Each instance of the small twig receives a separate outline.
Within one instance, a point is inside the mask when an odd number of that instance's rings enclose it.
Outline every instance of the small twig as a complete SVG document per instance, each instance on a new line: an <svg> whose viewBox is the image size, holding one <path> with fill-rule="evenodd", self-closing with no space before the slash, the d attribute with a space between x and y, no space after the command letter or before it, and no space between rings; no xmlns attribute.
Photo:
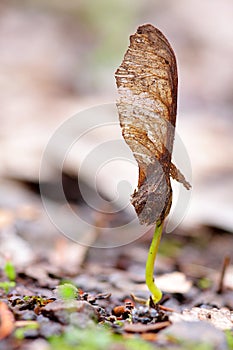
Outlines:
<svg viewBox="0 0 233 350"><path fill-rule="evenodd" d="M111 297L111 293L100 293L95 296L97 300L108 299Z"/></svg>
<svg viewBox="0 0 233 350"><path fill-rule="evenodd" d="M125 323L124 327L124 331L130 333L139 333L152 332L156 332L167 327L171 325L171 322L169 321L165 321L163 322L159 322L152 324L145 324L137 323L131 324Z"/></svg>
<svg viewBox="0 0 233 350"><path fill-rule="evenodd" d="M175 312L175 310L174 309L158 304L160 305L158 305L160 310L170 312Z"/></svg>
<svg viewBox="0 0 233 350"><path fill-rule="evenodd" d="M39 323L37 321L29 320L20 320L15 322L15 327L23 327L28 326L35 325L39 327Z"/></svg>
<svg viewBox="0 0 233 350"><path fill-rule="evenodd" d="M132 293L130 295L134 302L138 303L142 305L144 305L148 304L148 300L146 299L140 298L136 296Z"/></svg>
<svg viewBox="0 0 233 350"><path fill-rule="evenodd" d="M219 281L217 292L218 294L222 294L224 287L224 279L226 272L226 270L230 263L230 258L227 254L227 256L225 256L222 267Z"/></svg>
<svg viewBox="0 0 233 350"><path fill-rule="evenodd" d="M150 295L149 302L149 306L154 308L158 307L160 310L170 312L175 312L175 310L173 309L160 304L154 304L153 299ZM148 300L141 298L136 297L132 292L130 295L134 302L138 303L142 305L148 305ZM167 301L167 298L166 299Z"/></svg>

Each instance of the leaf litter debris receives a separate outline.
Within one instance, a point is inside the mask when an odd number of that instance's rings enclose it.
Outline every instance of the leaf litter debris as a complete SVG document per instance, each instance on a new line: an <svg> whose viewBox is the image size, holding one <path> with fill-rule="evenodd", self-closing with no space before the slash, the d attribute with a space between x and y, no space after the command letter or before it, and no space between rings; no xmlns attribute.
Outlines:
<svg viewBox="0 0 233 350"><path fill-rule="evenodd" d="M154 305L152 299L149 305L144 304L148 297L146 286L138 277L134 279L136 271L130 272L130 263L126 263L126 270L120 270L116 267L102 266L94 262L91 252L84 266L80 268L76 276L69 276L51 266L47 266L45 259L36 263L28 268L16 269L15 285L7 292L1 288L0 293L1 300L0 309L0 349L32 349L34 342L41 341L46 350L58 348L67 345L70 350L73 343L78 346L86 346L91 333L95 334L95 330L101 333L102 341L96 338L90 348L99 349L98 341L107 343L109 349L115 349L113 344L121 344L122 349L130 349L132 339L136 350L137 343L146 346L162 346L174 348L174 341L177 349L196 348L199 338L203 340L203 334L207 331L208 339L213 349L228 349L228 345L232 338L233 320L233 305L232 290L229 284L224 285L221 266L214 276L211 268L212 283L198 283L197 273L192 265L190 271L194 274L189 276L182 273L183 255L188 247L184 246L181 255L173 263L174 272L168 272L172 267L167 265L167 274L163 274L168 280L174 275L172 290L166 291L160 305ZM179 273L174 269L179 259L181 264ZM181 333L183 329L189 325L189 334ZM133 265L132 250L128 256ZM2 272L1 281L6 280L6 276ZM86 336L80 340L80 332ZM200 280L203 272L199 267L197 271L201 271ZM163 256L159 262L162 267ZM125 259L127 256L127 249L125 248ZM221 294L218 285L221 284ZM187 261L186 273L189 265ZM211 278L206 274L206 279Z"/></svg>

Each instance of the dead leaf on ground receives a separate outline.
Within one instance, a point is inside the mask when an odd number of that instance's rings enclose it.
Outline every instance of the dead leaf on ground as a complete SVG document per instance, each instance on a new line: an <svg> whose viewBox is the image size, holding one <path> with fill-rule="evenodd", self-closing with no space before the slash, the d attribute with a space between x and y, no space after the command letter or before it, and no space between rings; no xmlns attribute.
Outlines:
<svg viewBox="0 0 233 350"><path fill-rule="evenodd" d="M174 272L170 273L164 274L162 276L158 276L156 280L159 287L160 288L164 291L170 293L187 293L190 289L192 286L192 282L188 280L184 274L180 272Z"/></svg>
<svg viewBox="0 0 233 350"><path fill-rule="evenodd" d="M125 324L124 329L126 332L135 333L144 333L148 332L157 331L167 327L170 326L171 323L168 321L164 321L166 322L158 322L154 324L149 324L145 325L140 323L132 324Z"/></svg>
<svg viewBox="0 0 233 350"><path fill-rule="evenodd" d="M0 302L0 340L1 340L7 337L11 334L14 329L14 317L12 313L9 309L6 303L2 302Z"/></svg>
<svg viewBox="0 0 233 350"><path fill-rule="evenodd" d="M199 320L208 322L215 326L217 328L223 330L232 329L233 327L233 312L228 309L224 308L219 309L215 308L209 309L195 307L189 310L184 310L182 314L173 313L170 318L172 322L183 321L199 321Z"/></svg>

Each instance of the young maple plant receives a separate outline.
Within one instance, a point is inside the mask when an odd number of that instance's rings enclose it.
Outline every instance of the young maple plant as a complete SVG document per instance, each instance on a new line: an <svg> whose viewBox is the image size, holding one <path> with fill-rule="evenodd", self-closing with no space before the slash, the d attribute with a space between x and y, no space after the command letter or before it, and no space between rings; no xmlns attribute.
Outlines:
<svg viewBox="0 0 233 350"><path fill-rule="evenodd" d="M156 28L149 24L139 26L136 33L130 37L130 44L122 62L115 75L119 96L117 104L122 134L126 142L132 151L139 167L138 189L134 191L131 201L141 224L146 225L155 225L155 231L149 251L146 267L146 283L152 295L154 303L161 301L162 293L154 282L154 264L162 232L164 221L170 210L172 199L172 190L169 176L180 182L189 190L190 185L181 173L171 161L174 140L177 106L177 86L178 82L176 57L166 37Z"/></svg>

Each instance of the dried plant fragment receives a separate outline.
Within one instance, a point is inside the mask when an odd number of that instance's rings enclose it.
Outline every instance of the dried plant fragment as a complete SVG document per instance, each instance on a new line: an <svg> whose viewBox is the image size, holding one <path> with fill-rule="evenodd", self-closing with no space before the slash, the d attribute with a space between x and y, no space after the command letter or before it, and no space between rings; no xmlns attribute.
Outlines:
<svg viewBox="0 0 233 350"><path fill-rule="evenodd" d="M170 176L183 184L186 188L190 188L189 184L181 173L171 162L171 157L174 139L177 105L177 67L174 53L167 39L159 30L151 25L147 24L139 27L136 33L130 37L130 45L125 55L122 63L115 73L119 96L117 105L123 137L131 149L138 164L139 170L138 188L132 196L132 201L141 224L149 225L164 221L170 210L172 199L172 192L170 180Z"/></svg>
<svg viewBox="0 0 233 350"><path fill-rule="evenodd" d="M5 302L0 302L0 340L1 340L7 337L11 334L14 329L14 317L12 313Z"/></svg>

